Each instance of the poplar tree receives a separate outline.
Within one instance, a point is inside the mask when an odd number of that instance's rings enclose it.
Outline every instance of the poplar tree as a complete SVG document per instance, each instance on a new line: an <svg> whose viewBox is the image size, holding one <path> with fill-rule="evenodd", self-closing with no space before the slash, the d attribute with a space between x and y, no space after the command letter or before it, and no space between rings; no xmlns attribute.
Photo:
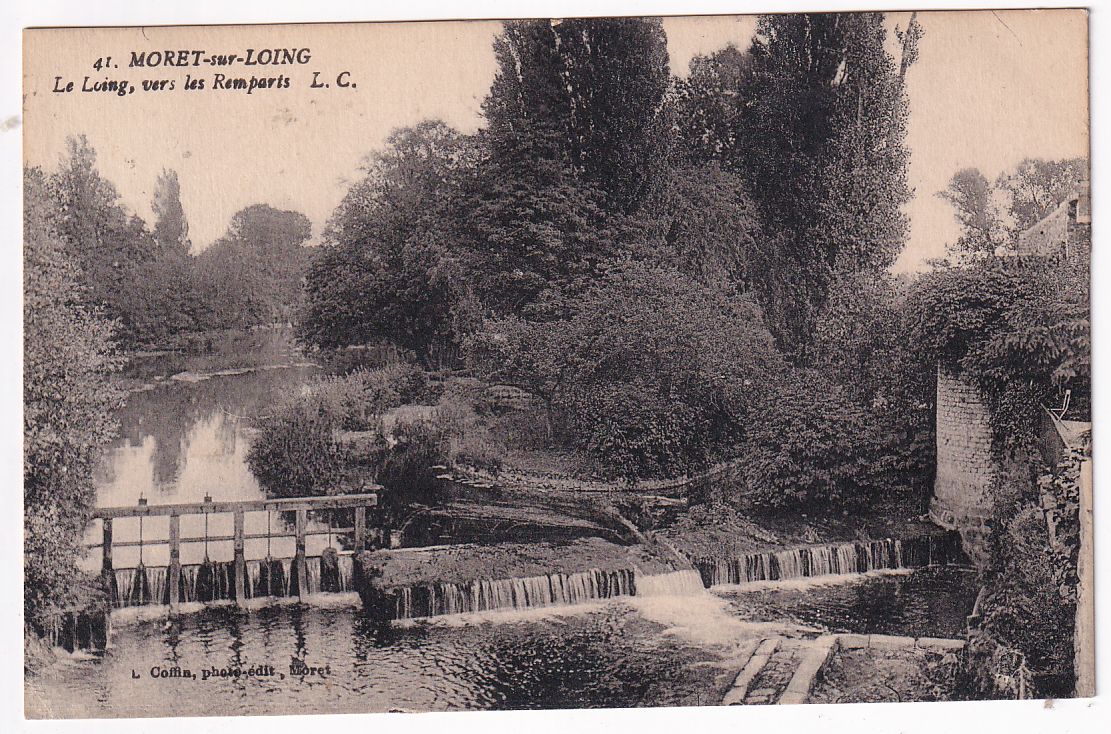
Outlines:
<svg viewBox="0 0 1111 734"><path fill-rule="evenodd" d="M157 180L156 188L152 204L152 208L156 218L153 235L162 255L188 255L191 245L189 238L189 228L180 197L180 187L177 172L173 170L163 170Z"/></svg>

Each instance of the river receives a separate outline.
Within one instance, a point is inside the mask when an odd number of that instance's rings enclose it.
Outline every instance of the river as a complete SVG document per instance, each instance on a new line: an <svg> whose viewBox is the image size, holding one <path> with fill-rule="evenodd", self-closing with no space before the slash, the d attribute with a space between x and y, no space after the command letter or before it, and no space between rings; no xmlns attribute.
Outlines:
<svg viewBox="0 0 1111 734"><path fill-rule="evenodd" d="M27 710L29 716L119 716L311 713L717 704L742 663L736 650L765 636L794 629L944 636L958 636L976 591L970 573L944 568L761 586L688 590L670 597L610 599L572 607L482 613L380 625L364 617L356 596L342 595L302 605L285 602L242 609L218 605L174 618L117 610L110 649L103 653L62 657L48 674L27 678ZM96 479L99 505L132 505L142 496L151 504L261 498L263 494L244 461L252 436L251 421L320 372L289 348L287 335L253 334L228 346L232 358L197 364L176 356L153 357L130 367L136 387L118 413L121 431ZM183 563L231 559L231 544L183 547ZM165 547L144 550L147 565L165 564ZM119 549L116 566L136 565L138 550ZM116 539L137 537L139 528L117 520ZM152 518L142 530L147 538L167 532ZM247 557L263 558L266 548L248 546ZM184 536L204 530L181 523ZM245 344L249 354L235 355L235 343ZM88 540L97 542L99 527L93 527ZM209 527L210 533L223 534L230 528ZM95 567L100 557L93 553L87 565Z"/></svg>

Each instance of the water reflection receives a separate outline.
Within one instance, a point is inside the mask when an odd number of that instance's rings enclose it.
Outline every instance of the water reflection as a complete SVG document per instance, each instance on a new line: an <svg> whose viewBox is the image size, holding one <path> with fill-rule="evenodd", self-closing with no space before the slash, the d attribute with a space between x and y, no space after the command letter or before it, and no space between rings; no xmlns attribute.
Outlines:
<svg viewBox="0 0 1111 734"><path fill-rule="evenodd" d="M971 612L978 589L976 573L955 567L933 567L912 572L837 578L828 579L837 582L825 585L821 579L796 584L786 583L780 587L719 591L729 601L736 614L751 621L786 621L823 627L833 632L957 638L964 636L967 615Z"/></svg>
<svg viewBox="0 0 1111 734"><path fill-rule="evenodd" d="M160 369L174 374L149 374L151 369L132 365L128 371L149 381L145 388L131 393L117 415L120 435L107 452L95 478L98 506L134 506L142 495L152 504L201 502L207 494L217 501L264 499L264 495L245 460L251 443L253 421L321 371L298 361L288 344L287 332L256 334L244 344L242 355L222 355L224 363L247 364L235 373L211 376L198 367L217 368L213 358L204 358L204 365L192 364L177 357L158 356L152 359ZM140 522L136 517L114 521L114 540L159 539L168 538L168 517L150 517ZM232 534L232 515L182 516L180 529L183 537ZM114 559L116 567L168 564L168 547L159 545L142 548L117 548ZM182 563L199 563L205 558L231 560L232 542L183 543ZM268 543L261 539L248 541L245 550L249 558L293 555L293 538L281 538ZM245 523L248 534L281 528L287 519L265 513L248 513ZM100 542L101 523L93 522L87 534L88 544ZM317 553L333 539L310 538ZM98 551L86 558L86 568L99 567ZM265 349L255 343L263 339Z"/></svg>
<svg viewBox="0 0 1111 734"><path fill-rule="evenodd" d="M406 627L381 627L364 618L356 607L326 608L282 604L248 612L222 606L163 622L134 623L117 631L115 647L100 658L76 663L63 681L53 681L50 690L33 687L29 701L48 697L56 715L191 715L313 713L662 705L711 703L722 671L714 666L726 651L717 647L693 646L618 603L585 612L516 622L445 625L427 622ZM198 678L151 678L151 668L186 668ZM203 670L239 669L241 675L203 679ZM293 674L302 665L328 668L326 673ZM265 673L271 665L275 674L245 675L252 667Z"/></svg>

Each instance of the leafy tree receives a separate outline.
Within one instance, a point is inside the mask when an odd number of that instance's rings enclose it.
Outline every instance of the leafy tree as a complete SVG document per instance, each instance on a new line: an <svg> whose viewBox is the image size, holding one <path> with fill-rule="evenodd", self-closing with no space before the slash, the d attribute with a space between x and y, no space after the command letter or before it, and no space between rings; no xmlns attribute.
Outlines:
<svg viewBox="0 0 1111 734"><path fill-rule="evenodd" d="M521 142L543 158L569 166L573 172L605 195L607 204L627 213L636 210L649 187L667 140L656 121L669 85L666 39L659 18L596 18L555 21L543 19L507 22L494 47L499 67L484 108L495 156Z"/></svg>
<svg viewBox="0 0 1111 734"><path fill-rule="evenodd" d="M805 359L806 347L836 271L881 272L892 263L905 242L907 223L901 207L911 197L907 182L905 73L916 57L921 30L914 19L900 38L904 46L898 63L885 51L886 35L881 14L861 13L765 15L758 22L757 32L748 54L727 49L710 57L694 59L690 81L679 85L677 113L686 151L700 159L718 161L725 169L738 172L748 184L762 221L769 266L762 274L757 295L779 344L797 360Z"/></svg>
<svg viewBox="0 0 1111 734"><path fill-rule="evenodd" d="M135 308L128 298L137 267L155 258L157 248L143 220L123 209L113 184L101 177L96 165L96 154L84 136L67 139L68 154L56 172L50 177L49 186L54 203L52 220L71 257L79 264L92 303L102 306L108 316L119 319L121 336L130 341L141 341L143 336L134 325Z"/></svg>
<svg viewBox="0 0 1111 734"><path fill-rule="evenodd" d="M91 302L103 308L106 315L118 321L115 338L127 346L167 343L177 335L202 328L236 324L240 322L214 323L210 313L215 310L225 313L235 310L208 303L198 287L195 263L189 253L188 227L184 217L176 173L167 170L159 177L153 207L158 218L153 233L142 219L124 210L113 185L98 174L96 155L84 135L68 140L68 155L49 180L48 190L52 199L51 218L71 257L78 265Z"/></svg>
<svg viewBox="0 0 1111 734"><path fill-rule="evenodd" d="M351 188L326 227L323 246L316 252L306 281L307 305L300 332L304 340L328 349L382 339L412 351L427 364L435 353L453 349L469 309L469 293L461 284L458 249L452 245L456 201L463 177L471 175L475 156L473 142L439 121L425 121L414 127L393 131L384 149L367 160L363 178Z"/></svg>
<svg viewBox="0 0 1111 734"><path fill-rule="evenodd" d="M1085 157L1065 160L1048 161L1041 159L1025 159L1012 171L1001 174L995 185L1005 193L1015 232L1020 232L1032 226L1049 213L1089 178L1089 164Z"/></svg>
<svg viewBox="0 0 1111 734"><path fill-rule="evenodd" d="M574 364L568 360L564 335L565 321L528 321L512 315L501 319L489 319L464 342L466 360L469 368L489 382L513 385L527 391L542 401L545 407L546 429L549 441L553 439L553 419L557 401L564 397L574 373Z"/></svg>
<svg viewBox="0 0 1111 734"><path fill-rule="evenodd" d="M741 292L749 292L761 277L768 260L762 248L764 238L757 212L745 185L738 175L721 169L716 163L697 165L681 165L673 168L653 194L639 218L644 240L652 244L647 256L674 263L684 272L703 283Z"/></svg>
<svg viewBox="0 0 1111 734"><path fill-rule="evenodd" d="M187 256L190 250L189 229L180 197L180 186L176 171L164 169L158 178L152 207L156 218L153 236L161 251L161 255Z"/></svg>
<svg viewBox="0 0 1111 734"><path fill-rule="evenodd" d="M952 177L947 188L938 195L954 207L956 217L963 230L957 241L949 246L950 253L959 257L994 255L997 247L1005 243L1005 231L992 186L977 168L967 168L959 171Z"/></svg>
<svg viewBox="0 0 1111 734"><path fill-rule="evenodd" d="M725 166L734 166L743 154L738 147L745 142L740 137L744 107L736 102L751 80L753 62L750 54L731 44L708 56L697 55L691 61L687 78L675 80L673 94L670 104L674 111L680 154L692 161L713 161Z"/></svg>
<svg viewBox="0 0 1111 734"><path fill-rule="evenodd" d="M461 228L467 250L467 271L472 274L476 294L483 305L494 314L533 313L552 310L542 304L562 301L582 283L598 276L607 261L621 253L620 234L604 209L601 193L580 183L563 164L549 159L533 158L524 145L511 156L492 158L481 170L464 194L465 215Z"/></svg>
<svg viewBox="0 0 1111 734"><path fill-rule="evenodd" d="M311 223L302 213L280 210L261 203L244 208L234 215L225 236L203 251L197 258L198 275L207 301L213 306L209 317L215 327L251 326L291 320L301 301L301 286L308 259L308 253L304 245L311 235Z"/></svg>
<svg viewBox="0 0 1111 734"><path fill-rule="evenodd" d="M95 498L92 475L100 450L112 438L114 427L109 415L119 396L109 383L109 375L120 365L112 350L111 326L92 304L66 244L55 230L52 219L54 204L43 172L33 168L24 175L24 607L28 623L41 627L46 617L73 602L78 576L76 563L83 552L81 541Z"/></svg>
<svg viewBox="0 0 1111 734"><path fill-rule="evenodd" d="M479 138L483 158L477 174L463 190L461 228L479 301L494 313L504 315L530 309L531 316L565 317L568 299L600 275L606 261L622 255L628 247L626 214L637 211L655 186L666 157L668 136L661 112L668 83L666 42L658 19L589 19L560 21L536 20L507 22L493 45L499 68L483 107L488 127Z"/></svg>
<svg viewBox="0 0 1111 734"><path fill-rule="evenodd" d="M582 172L584 179L606 193L607 204L627 213L637 210L666 158L667 138L658 118L669 83L668 53L661 21L656 18L590 18L563 20L554 26L567 96L568 141L573 165Z"/></svg>

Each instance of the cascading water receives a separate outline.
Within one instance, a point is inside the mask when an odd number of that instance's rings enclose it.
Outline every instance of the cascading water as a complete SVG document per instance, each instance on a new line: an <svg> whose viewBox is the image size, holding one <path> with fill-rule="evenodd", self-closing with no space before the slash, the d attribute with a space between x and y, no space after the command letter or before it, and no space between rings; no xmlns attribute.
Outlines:
<svg viewBox="0 0 1111 734"><path fill-rule="evenodd" d="M459 583L441 583L402 587L395 590L395 620L497 610L522 609L579 604L589 601L636 594L637 587L634 572L630 570L603 571L595 569L586 572L505 579L482 579Z"/></svg>
<svg viewBox="0 0 1111 734"><path fill-rule="evenodd" d="M209 562L181 566L178 600L183 603L229 600L235 599L235 563L230 561ZM169 603L168 568L139 566L134 568L122 568L114 570L113 606L119 608ZM245 598L278 597L292 597L296 579L292 559L264 559L247 561L244 588ZM306 558L306 573L309 593L354 591L354 565L351 555L340 555L334 558L335 565L326 572L321 557Z"/></svg>
<svg viewBox="0 0 1111 734"><path fill-rule="evenodd" d="M682 570L667 573L653 575L637 575L635 595L639 597L682 596L704 592L704 587L700 573L696 570Z"/></svg>
<svg viewBox="0 0 1111 734"><path fill-rule="evenodd" d="M695 561L705 587L727 584L742 584L763 581L775 581L834 575L855 574L884 569L905 569L949 563L959 558L959 545L950 535L940 536L929 535L904 541L890 539L854 542L748 554L733 558L702 558Z"/></svg>

